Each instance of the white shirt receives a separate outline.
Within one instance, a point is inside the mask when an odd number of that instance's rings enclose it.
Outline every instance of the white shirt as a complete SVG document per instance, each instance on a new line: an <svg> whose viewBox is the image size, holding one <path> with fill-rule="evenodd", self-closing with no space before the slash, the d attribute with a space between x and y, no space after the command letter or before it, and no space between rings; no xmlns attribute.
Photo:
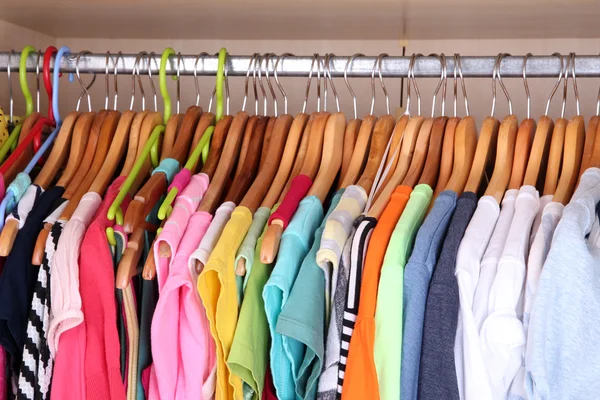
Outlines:
<svg viewBox="0 0 600 400"><path fill-rule="evenodd" d="M523 351L525 343L525 336L522 323L522 301L526 272L526 259L529 253L529 242L532 226L539 207L539 195L534 186L523 186L519 191L515 204L515 210L502 255L499 261L496 276L490 290L488 305L488 315L483 324L480 331L481 344L493 393L494 399L506 399L510 387L522 363Z"/></svg>
<svg viewBox="0 0 600 400"><path fill-rule="evenodd" d="M493 196L484 196L480 200L459 247L455 272L458 284L460 304L454 351L460 399L471 400L480 400L493 399L491 390L479 341L479 334L472 311L474 294L478 283L481 259L486 249L500 212L498 204Z"/></svg>
<svg viewBox="0 0 600 400"><path fill-rule="evenodd" d="M600 398L600 381L597 376L600 369L600 295L600 276L598 268L600 264L600 246L586 238L597 218L596 206L600 201L600 168L589 168L584 172L574 196L566 207L554 233L550 250L544 264L531 314L531 319L529 328L526 364L526 385L528 398L594 400Z"/></svg>
<svg viewBox="0 0 600 400"><path fill-rule="evenodd" d="M488 245L485 251L481 264L481 268L473 302L473 313L478 331L480 330L483 322L488 315L488 301L490 289L495 278L499 260L502 254L510 226L513 218L515 207L515 201L519 192L519 189L508 189L504 195L499 216Z"/></svg>

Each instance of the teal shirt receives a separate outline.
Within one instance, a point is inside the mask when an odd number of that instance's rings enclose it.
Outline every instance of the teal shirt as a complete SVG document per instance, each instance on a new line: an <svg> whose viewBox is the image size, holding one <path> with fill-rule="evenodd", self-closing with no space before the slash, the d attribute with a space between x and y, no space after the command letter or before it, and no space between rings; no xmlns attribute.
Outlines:
<svg viewBox="0 0 600 400"><path fill-rule="evenodd" d="M383 264L378 288L375 321L374 359L378 378L380 399L400 399L400 389L402 339L403 280L404 268L410 256L417 231L422 223L433 193L432 188L425 184L419 184L412 191L408 202L395 228L388 245Z"/></svg>
<svg viewBox="0 0 600 400"><path fill-rule="evenodd" d="M279 317L276 328L276 332L284 336L289 344L288 356L297 368L295 379L295 390L297 399L312 399L316 398L318 380L322 367L324 356L325 328L325 276L316 261L316 254L320 247L321 239L327 217L337 206L343 193L343 189L337 192L331 202L327 215L315 233L312 248L304 259L288 300Z"/></svg>
<svg viewBox="0 0 600 400"><path fill-rule="evenodd" d="M271 335L270 363L274 385L278 399L285 400L295 400L295 374L300 366L292 365L291 359L288 355L292 352L289 348L290 344L287 338L276 332L276 326L279 316L287 301L303 261L313 241L315 231L323 220L323 207L319 199L315 196L308 196L303 199L282 236L280 247L275 266L263 290L263 297L265 305L265 310Z"/></svg>

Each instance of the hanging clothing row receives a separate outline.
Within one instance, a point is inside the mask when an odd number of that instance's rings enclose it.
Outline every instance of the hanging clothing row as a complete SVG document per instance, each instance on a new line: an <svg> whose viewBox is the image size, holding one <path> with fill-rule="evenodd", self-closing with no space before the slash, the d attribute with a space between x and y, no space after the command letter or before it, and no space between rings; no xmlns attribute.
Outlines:
<svg viewBox="0 0 600 400"><path fill-rule="evenodd" d="M183 57L168 47L160 57L159 78L165 113L158 113L151 66L156 54L141 52L132 67L133 93L128 111L118 112L119 54L105 56L105 109L93 112L87 86L80 77L79 62L88 52L77 53L75 73L82 90L75 110L60 119L58 90L61 62L71 54L68 47L46 49L41 70L51 103L46 118L36 111L26 82L28 47L22 52L20 74L28 111L22 120L12 116L12 92L9 118L0 112L0 195L0 400L9 399L345 399L596 399L600 394L598 350L588 342L597 337L598 311L596 268L600 261L600 92L596 113L586 126L579 110L575 55L554 54L561 67L542 118L531 119L526 55L522 66L528 117L519 123L500 72L505 53L495 57L492 74L493 96L491 112L478 130L469 108L460 55L453 55L453 117L445 116L448 73L446 55L436 55L442 70L429 117L422 116L415 66L421 54L409 57L405 114L393 117L382 71L386 53L377 57L371 67L371 111L360 120L351 83L344 79L354 100L354 115L349 121L341 111L332 73L332 55L313 55L302 110L295 117L288 114L286 93L276 73L288 55L253 54L246 69L243 109L230 115L226 49L219 51L215 88L206 112L200 105L199 81L195 80L196 103L180 114L180 74ZM170 59L177 65L177 97L175 114L165 82ZM509 104L509 115L500 121L494 115L498 82ZM145 110L145 94L140 69L148 70L155 111ZM562 83L562 114L554 121L548 114L551 100ZM577 115L568 120L564 116L570 79L576 97ZM374 115L377 76L386 101L386 115ZM317 112L306 113L313 77L317 87ZM245 110L251 78L254 95L254 116ZM459 83L465 105L464 118L457 115ZM135 113L136 81L142 95L142 111ZM337 111L327 111L328 90L333 93ZM109 102L110 74L114 74L114 104ZM346 60L345 71L363 56L358 53ZM279 115L277 88L284 100L284 114ZM268 112L266 81L273 106L272 117ZM83 98L87 99L89 112L78 111ZM50 78L50 63L54 55L53 83ZM265 115L259 115L261 97Z"/></svg>

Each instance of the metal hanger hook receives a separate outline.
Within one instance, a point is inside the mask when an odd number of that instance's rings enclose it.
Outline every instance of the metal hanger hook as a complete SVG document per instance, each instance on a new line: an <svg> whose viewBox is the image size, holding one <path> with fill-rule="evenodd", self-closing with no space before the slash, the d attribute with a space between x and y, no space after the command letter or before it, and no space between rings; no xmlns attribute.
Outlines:
<svg viewBox="0 0 600 400"><path fill-rule="evenodd" d="M555 93L560 85L561 81L563 78L563 57L560 53L556 52L551 55L558 57L560 64L559 75L557 80L548 98L544 115L547 116L549 111L550 105Z"/></svg>
<svg viewBox="0 0 600 400"><path fill-rule="evenodd" d="M245 81L244 92L244 97L242 105L242 111L245 111L246 102L247 102L250 72L253 68L256 62L257 53L254 53L251 57L247 70Z"/></svg>
<svg viewBox="0 0 600 400"><path fill-rule="evenodd" d="M140 89L142 100L142 111L145 111L145 94L140 75L140 69L139 64L142 58L142 57L146 56L146 62L149 67L147 56L148 52L142 51L137 55L133 65L132 74L132 94L130 102L130 110L132 110L135 102L136 88L136 76L137 78Z"/></svg>
<svg viewBox="0 0 600 400"><path fill-rule="evenodd" d="M155 52L150 52L149 56L148 57L148 72L150 84L153 95L154 108L154 112L158 112L157 101L157 95L154 82L152 78L152 70L151 61L155 61L154 62L158 70L159 66L157 61Z"/></svg>
<svg viewBox="0 0 600 400"><path fill-rule="evenodd" d="M194 74L194 79L196 94L196 100L195 105L199 107L200 101L200 84L199 86L197 71L198 73L198 63L201 57L204 57L210 55L206 52L202 52L196 57L194 67L193 76ZM202 61L204 67L204 58Z"/></svg>
<svg viewBox="0 0 600 400"><path fill-rule="evenodd" d="M263 112L264 116L268 115L267 109L268 105L268 101L267 94L264 87L262 80L262 72L261 74L262 66L262 61L265 60L267 64L266 56L260 56L259 54L259 58L257 71L259 87L260 87L263 98L263 107L264 111Z"/></svg>
<svg viewBox="0 0 600 400"><path fill-rule="evenodd" d="M318 54L314 53L309 72L307 85L305 93L305 96L303 104L302 113L305 113L307 106L311 83L313 75L313 69L315 65L316 62L318 62Z"/></svg>
<svg viewBox="0 0 600 400"><path fill-rule="evenodd" d="M332 53L327 53L325 57L324 76L325 74L325 96L324 111L326 111L327 103L327 81L331 85L331 89L333 93L336 102L336 106L337 112L340 112L340 104L338 95L332 78L331 71L331 58L336 56Z"/></svg>
<svg viewBox="0 0 600 400"><path fill-rule="evenodd" d="M181 73L181 65L183 64L182 60L182 56L181 52L177 53L176 75L176 113L179 114L180 112L180 106L181 90L180 85L181 87L180 71Z"/></svg>
<svg viewBox="0 0 600 400"><path fill-rule="evenodd" d="M436 88L434 91L433 96L431 114L432 119L435 114L436 103L437 95L444 82L445 78L445 65L443 55L438 55L434 53L429 55L437 58L440 63L440 79ZM442 105L443 103L442 110L444 107L444 99L445 93L443 93L442 100ZM442 115L443 117L443 110Z"/></svg>
<svg viewBox="0 0 600 400"><path fill-rule="evenodd" d="M406 108L404 114L405 115L410 116L411 96L411 71L414 66L414 62L416 57L415 53L413 53L410 58L410 59L407 72L407 82L406 91L407 95L406 102Z"/></svg>
<svg viewBox="0 0 600 400"><path fill-rule="evenodd" d="M576 106L577 116L580 116L580 102L578 89L576 79L575 63L576 59L576 55L575 51L570 53L571 65L571 69L573 81L572 84L573 84L573 88L576 101Z"/></svg>
<svg viewBox="0 0 600 400"><path fill-rule="evenodd" d="M385 96L386 102L386 108L387 114L390 114L390 104L388 92L383 79L382 72L382 61L384 57L390 56L386 53L381 53L378 57L378 72L381 88Z"/></svg>
<svg viewBox="0 0 600 400"><path fill-rule="evenodd" d="M564 74L563 85L563 98L561 110L561 118L564 118L566 107L568 95L568 79L569 81L568 71L570 60L570 53L567 57L566 63L560 67L564 69L563 76Z"/></svg>
<svg viewBox="0 0 600 400"><path fill-rule="evenodd" d="M258 97L257 80L257 70L258 66L261 62L261 58L259 54L255 52L255 57L256 57L252 74L253 76L252 80L253 82L253 89L255 101L255 115L259 115L259 101Z"/></svg>
<svg viewBox="0 0 600 400"><path fill-rule="evenodd" d="M498 56L497 78L508 102L509 108L509 114L511 115L513 114L512 103L510 96L502 80L501 73L501 63L503 58L511 55L507 53L500 53Z"/></svg>
<svg viewBox="0 0 600 400"><path fill-rule="evenodd" d="M272 58L276 54L272 53L267 53L265 54L266 66L265 73L266 79L269 89L270 92L273 99L274 109L274 116L278 118L278 103L276 93L273 87L270 76L269 75L269 64L271 63L275 69L275 64Z"/></svg>
<svg viewBox="0 0 600 400"><path fill-rule="evenodd" d="M114 61L114 107L113 105L114 110L117 110L118 106L118 63L121 58L122 58L122 53L123 52L119 51Z"/></svg>
<svg viewBox="0 0 600 400"><path fill-rule="evenodd" d="M82 88L82 91L78 98L76 105L76 111L79 111L80 105L82 99L84 94L87 96L88 106L88 110L90 113L92 109L91 104L91 98L88 90L96 80L96 75L94 72L92 80L89 85L86 86L83 82L80 75L79 67L79 63L82 56L92 53L89 51L82 51L77 55L75 67L76 75L78 82Z"/></svg>
<svg viewBox="0 0 600 400"><path fill-rule="evenodd" d="M353 99L353 103L354 119L358 119L357 112L357 99L355 93L352 88L349 82L347 74L348 69L351 64L355 58L360 57L364 57L364 54L360 53L356 53L350 57L346 63L344 70L344 79L347 87ZM599 95L600 97L600 93L599 91Z"/></svg>
<svg viewBox="0 0 600 400"><path fill-rule="evenodd" d="M109 60L111 59L111 55L110 51L106 51L105 64L105 96L104 109L108 110L109 106Z"/></svg>
<svg viewBox="0 0 600 400"><path fill-rule="evenodd" d="M293 54L291 53L284 53L278 57L274 67L274 74L275 80L279 90L281 93L284 99L284 114L288 114L288 99L285 90L284 90L282 85L279 80L277 73L279 62L284 59L284 58L289 56L293 56Z"/></svg>
<svg viewBox="0 0 600 400"><path fill-rule="evenodd" d="M414 55L414 58L411 71L412 77L410 77L409 83L409 85L411 80L416 94L417 96L417 106L418 116L422 115L421 114L421 98L419 89L417 83L416 84L415 71L416 61L418 57L423 57L423 54L419 53Z"/></svg>
<svg viewBox="0 0 600 400"><path fill-rule="evenodd" d="M523 64L523 71L522 69L523 77L523 81L526 95L527 99L527 119L530 119L531 103L531 97L527 80L526 72L527 64L528 59L532 56L532 53L527 53L525 56Z"/></svg>
<svg viewBox="0 0 600 400"><path fill-rule="evenodd" d="M11 68L11 64L13 55L15 54L15 50L13 49L12 48L9 54L7 68L7 75L9 90L9 121L12 125L13 121L13 113L14 103L12 87Z"/></svg>
<svg viewBox="0 0 600 400"><path fill-rule="evenodd" d="M38 50L37 54L36 63L36 111L39 112L40 110L40 61L42 58L42 51Z"/></svg>
<svg viewBox="0 0 600 400"><path fill-rule="evenodd" d="M470 112L468 99L465 82L464 79L462 69L461 59L461 55L459 53L455 53L456 60L458 67L458 71L461 83L461 87L464 101L465 105L465 112L466 116L470 116Z"/></svg>

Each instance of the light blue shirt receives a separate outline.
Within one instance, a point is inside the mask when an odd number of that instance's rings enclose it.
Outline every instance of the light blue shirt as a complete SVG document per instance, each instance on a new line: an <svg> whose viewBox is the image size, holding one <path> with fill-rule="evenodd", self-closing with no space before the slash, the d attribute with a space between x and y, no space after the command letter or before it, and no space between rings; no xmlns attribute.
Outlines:
<svg viewBox="0 0 600 400"><path fill-rule="evenodd" d="M288 300L279 317L276 328L278 334L284 335L284 339L289 345L291 365L300 366L295 379L295 391L298 399L315 399L317 391L317 384L324 356L325 328L325 276L316 261L316 254L319 248L327 216L334 210L341 198L343 190L339 190L333 198L326 217L315 233L312 248L304 259Z"/></svg>
<svg viewBox="0 0 600 400"><path fill-rule="evenodd" d="M279 316L287 301L303 261L313 242L315 231L323 219L323 208L319 199L315 196L310 196L303 199L282 236L279 252L275 266L263 290L263 296L268 323L271 336L270 363L274 385L278 399L285 400L296 400L295 381L300 365L294 365L292 359L289 355L295 352L289 348L294 345L287 338L276 332L276 327Z"/></svg>
<svg viewBox="0 0 600 400"><path fill-rule="evenodd" d="M403 339L402 344L400 388L401 392L400 399L417 400L418 381L424 318L429 285L435 265L439 256L449 223L456 205L457 195L452 191L443 191L435 201L432 210L423 223L417 234L413 250L408 262L405 267L403 289Z"/></svg>

